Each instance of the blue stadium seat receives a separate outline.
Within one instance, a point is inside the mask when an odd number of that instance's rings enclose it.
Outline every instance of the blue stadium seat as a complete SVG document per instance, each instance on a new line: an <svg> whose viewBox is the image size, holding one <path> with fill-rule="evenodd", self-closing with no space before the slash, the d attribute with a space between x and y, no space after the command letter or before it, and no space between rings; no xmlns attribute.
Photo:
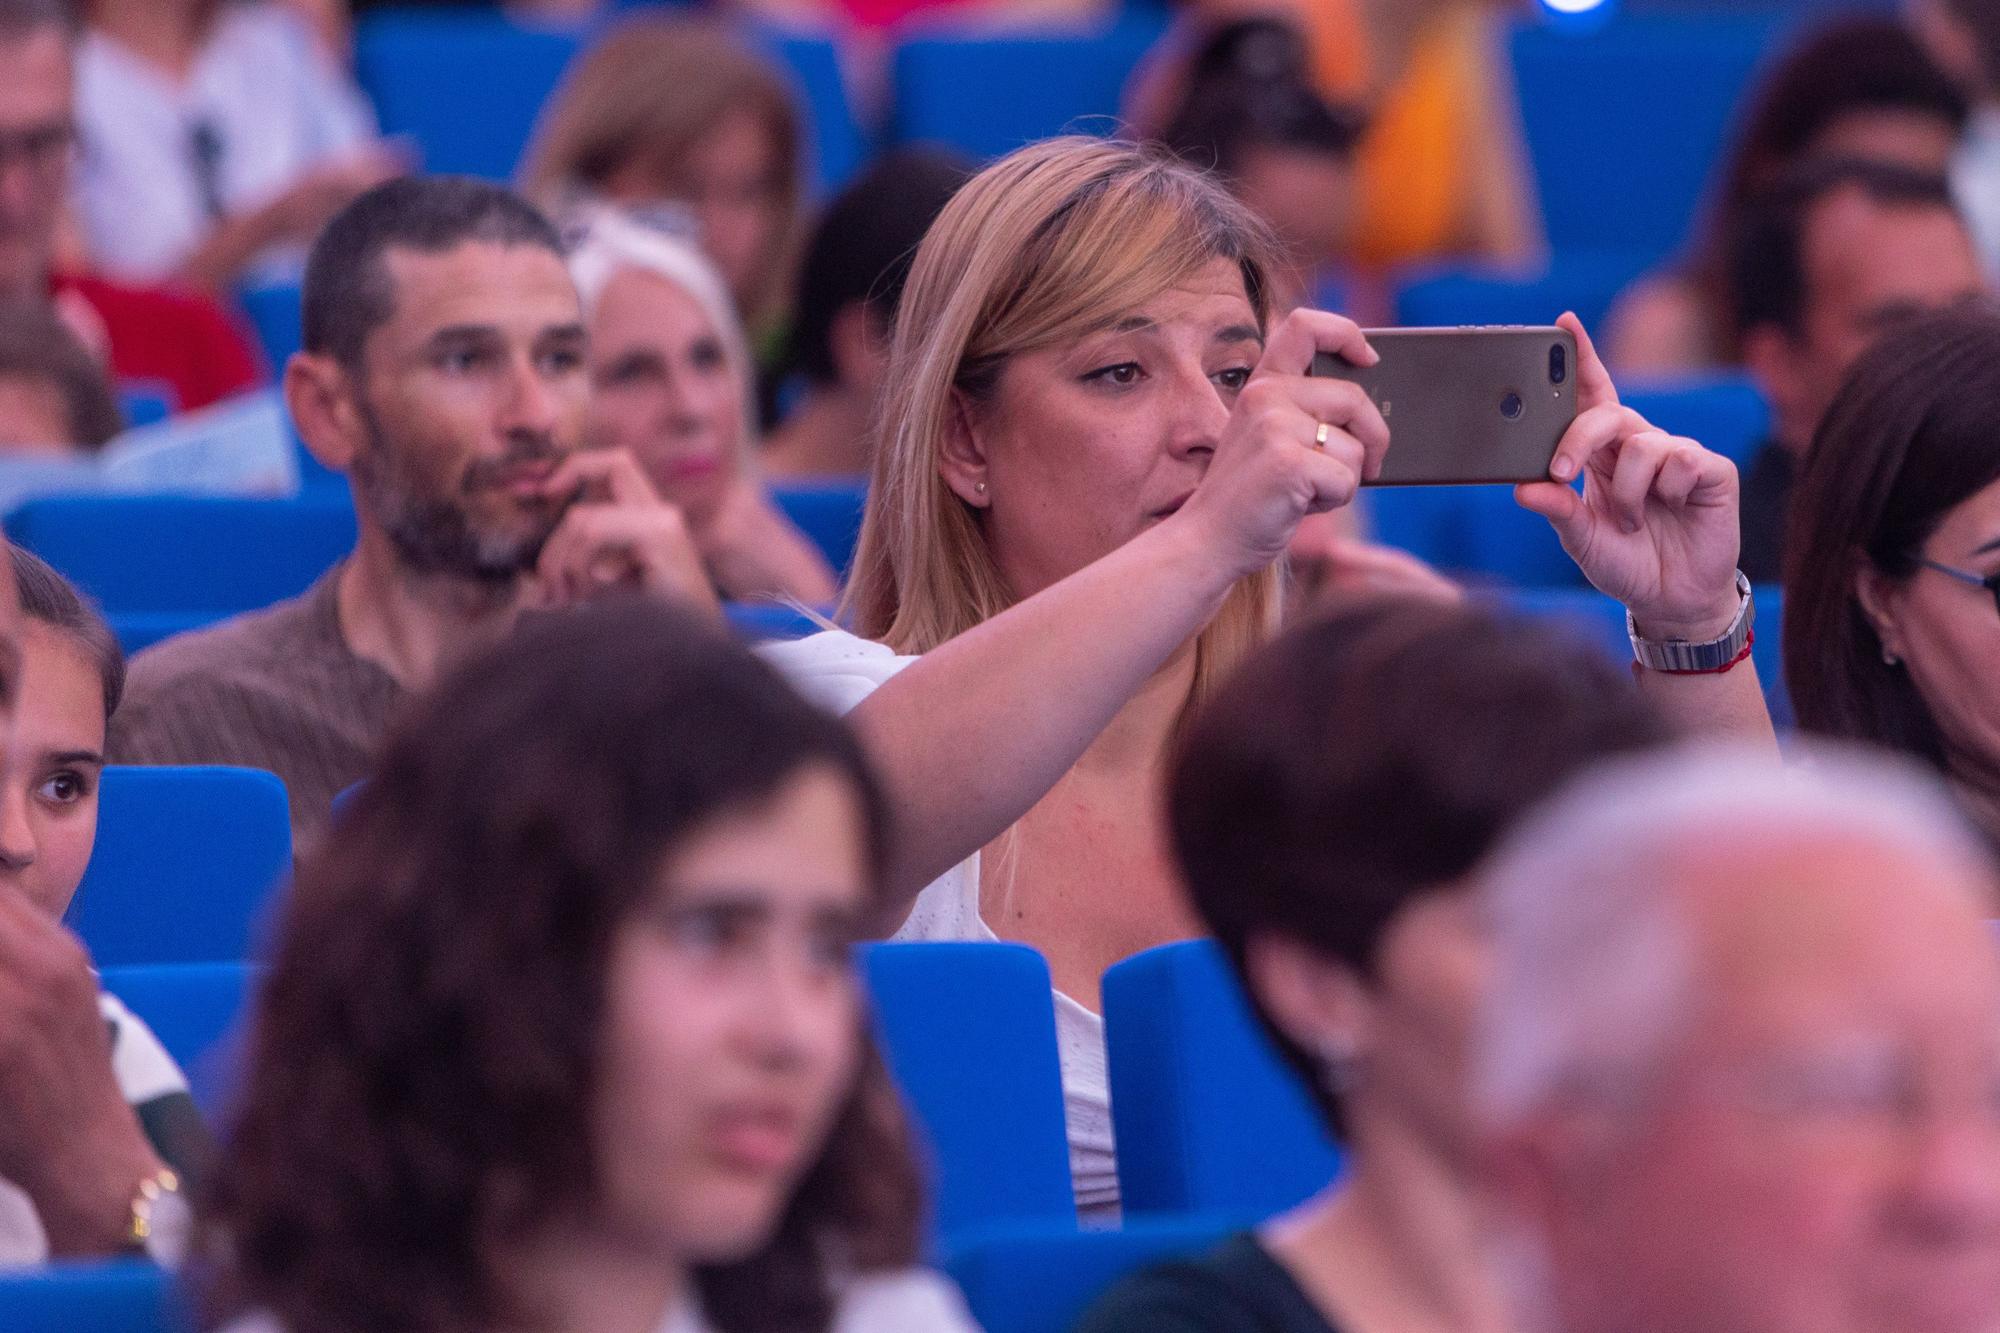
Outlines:
<svg viewBox="0 0 2000 1333"><path fill-rule="evenodd" d="M233 614L297 596L352 548L357 535L351 501L343 494L277 500L177 496L69 496L32 500L6 517L6 534L71 578L109 613L152 612Z"/></svg>
<svg viewBox="0 0 2000 1333"><path fill-rule="evenodd" d="M1341 1152L1329 1137L1305 1089L1285 1065L1256 1021L1218 945L1206 940L1155 947L1107 970L1102 989L1122 1198L1127 1214L1206 1212L1260 1218L1296 1205L1326 1187L1341 1170Z"/></svg>
<svg viewBox="0 0 2000 1333"><path fill-rule="evenodd" d="M63 1264L44 1269L0 1273L0 1328L10 1333L192 1333L196 1323L176 1295L168 1278L152 1264L128 1260L85 1264Z"/></svg>
<svg viewBox="0 0 2000 1333"><path fill-rule="evenodd" d="M129 429L158 423L172 417L177 407L177 396L171 384L157 380L123 380L117 385L117 397L125 427Z"/></svg>
<svg viewBox="0 0 2000 1333"><path fill-rule="evenodd" d="M1771 429L1771 408L1754 381L1743 375L1728 373L1659 380L1634 380L1620 386L1623 401L1658 426L1674 434L1690 437L1746 469L1759 448L1768 440Z"/></svg>
<svg viewBox="0 0 2000 1333"><path fill-rule="evenodd" d="M867 488L864 480L811 483L778 483L770 486L774 500L789 519L817 545L835 571L844 575L851 563L866 506Z"/></svg>
<svg viewBox="0 0 2000 1333"><path fill-rule="evenodd" d="M1511 56L1523 125L1551 245L1556 253L1633 249L1657 261L1683 245L1746 88L1786 21L1769 15L1627 16L1588 34L1524 25L1511 36Z"/></svg>
<svg viewBox="0 0 2000 1333"><path fill-rule="evenodd" d="M302 338L300 284L292 282L278 282L244 289L238 292L238 302L250 324L265 359L274 377L282 377L288 359L301 348Z"/></svg>
<svg viewBox="0 0 2000 1333"><path fill-rule="evenodd" d="M286 790L277 776L259 770L223 767L112 767L104 772L96 850L66 918L100 966L241 961L251 956L265 907L292 866L291 828Z"/></svg>
<svg viewBox="0 0 2000 1333"><path fill-rule="evenodd" d="M409 135L420 146L424 169L511 181L530 140L538 113L588 39L585 32L522 27L490 11L450 11L415 7L377 11L364 17L357 27L356 62L359 79L376 104L385 133ZM842 186L865 159L870 145L849 104L835 46L831 38L750 28L745 39L765 50L792 79L808 138L811 183L822 194Z"/></svg>
<svg viewBox="0 0 2000 1333"><path fill-rule="evenodd" d="M1582 639L1602 649L1609 660L1621 664L1632 660L1623 606L1587 586L1574 588L1523 588L1509 590L1500 596L1502 604L1531 615L1556 618L1572 627ZM1791 726L1793 718L1784 686L1782 649L1784 610L1783 588L1778 585L1760 585L1753 590L1756 610L1752 664L1775 721L1781 729Z"/></svg>
<svg viewBox="0 0 2000 1333"><path fill-rule="evenodd" d="M103 989L119 999L149 1027L188 1077L195 1100L211 1124L218 1124L235 1088L236 1044L256 970L248 963L209 963L105 968L101 973Z"/></svg>
<svg viewBox="0 0 2000 1333"><path fill-rule="evenodd" d="M934 1168L936 1230L947 1238L988 1223L1026 1221L1075 1225L1050 975L1041 955L1023 946L995 943L886 943L862 950L862 964L886 1061L914 1112Z"/></svg>
<svg viewBox="0 0 2000 1333"><path fill-rule="evenodd" d="M1448 327L1462 325L1550 325L1567 310L1576 313L1588 329L1597 330L1618 294L1648 267L1652 256L1644 252L1608 248L1604 250L1559 252L1543 266L1525 271L1484 266L1429 265L1403 273L1396 294L1396 322L1407 327Z"/></svg>
<svg viewBox="0 0 2000 1333"><path fill-rule="evenodd" d="M355 57L358 79L376 107L384 133L413 137L421 151L423 169L432 172L474 175L496 180L511 180L542 103L582 44L576 33L526 28L512 24L492 10L386 9L365 15L357 24Z"/></svg>
<svg viewBox="0 0 2000 1333"><path fill-rule="evenodd" d="M821 631L824 627L807 612L787 604L777 603L746 603L732 602L723 604L724 614L732 629L741 640L752 644L769 641L802 638ZM821 614L831 615L832 607L818 608Z"/></svg>
<svg viewBox="0 0 2000 1333"><path fill-rule="evenodd" d="M847 93L838 44L830 37L752 28L749 36L788 70L801 105L812 150L810 176L817 193L823 197L839 190L861 169L873 150L872 137L858 122Z"/></svg>
<svg viewBox="0 0 2000 1333"><path fill-rule="evenodd" d="M1067 1333L1096 1300L1121 1279L1155 1264L1206 1252L1237 1228L1227 1221L1207 1218L1134 1221L1118 1231L1081 1232L1026 1226L995 1228L954 1249L945 1259L944 1269L957 1282L977 1323L989 1333Z"/></svg>
<svg viewBox="0 0 2000 1333"><path fill-rule="evenodd" d="M1134 68L1165 30L1162 13L1130 9L1098 33L1080 34L1068 31L1029 35L925 36L904 41L893 55L890 140L897 143L925 142L947 145L977 158L994 158L1030 142L1066 131L1105 133L1116 127L1124 86Z"/></svg>

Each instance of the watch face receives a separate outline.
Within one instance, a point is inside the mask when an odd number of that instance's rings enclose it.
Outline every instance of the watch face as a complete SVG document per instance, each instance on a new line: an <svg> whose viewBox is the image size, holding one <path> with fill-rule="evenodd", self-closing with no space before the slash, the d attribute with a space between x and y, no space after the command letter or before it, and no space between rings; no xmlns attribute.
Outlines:
<svg viewBox="0 0 2000 1333"><path fill-rule="evenodd" d="M163 1269L179 1269L191 1244L193 1225L192 1209L179 1189L162 1191L151 1203L148 1215L148 1235L143 1245L146 1255Z"/></svg>

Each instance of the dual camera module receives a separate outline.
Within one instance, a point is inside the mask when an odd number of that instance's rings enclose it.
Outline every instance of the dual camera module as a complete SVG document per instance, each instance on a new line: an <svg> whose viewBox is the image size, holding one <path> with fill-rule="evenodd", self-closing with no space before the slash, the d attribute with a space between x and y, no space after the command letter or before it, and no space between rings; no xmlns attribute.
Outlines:
<svg viewBox="0 0 2000 1333"><path fill-rule="evenodd" d="M1547 373L1549 383L1558 389L1566 382L1569 372L1567 349L1563 343L1555 343L1549 348ZM1503 394L1499 404L1501 414L1507 421L1517 421L1524 415L1526 406L1525 401L1519 392L1510 390Z"/></svg>

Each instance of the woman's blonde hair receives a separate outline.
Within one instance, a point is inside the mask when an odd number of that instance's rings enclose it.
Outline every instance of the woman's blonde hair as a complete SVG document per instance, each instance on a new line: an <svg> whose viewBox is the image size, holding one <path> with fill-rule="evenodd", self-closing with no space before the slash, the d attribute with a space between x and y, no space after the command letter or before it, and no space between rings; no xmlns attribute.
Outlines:
<svg viewBox="0 0 2000 1333"><path fill-rule="evenodd" d="M594 321L602 295L616 276L630 270L653 275L684 292L700 309L720 339L727 362L741 389L735 467L745 476L757 475L755 388L755 368L741 323L722 277L692 241L649 226L606 204L581 207L564 218L562 228L569 251L569 266L587 321Z"/></svg>
<svg viewBox="0 0 2000 1333"><path fill-rule="evenodd" d="M979 514L947 485L939 468L958 393L974 408L987 403L1009 358L1104 329L1221 258L1237 264L1260 329L1270 318L1266 237L1262 226L1214 181L1150 148L1070 136L1028 146L989 166L958 191L922 241L900 303L884 391L872 486L845 607L856 632L906 654L921 654L1010 607L1014 601L983 535ZM1239 659L1276 628L1281 574L1275 566L1241 582L1198 639L1193 701L1203 697Z"/></svg>
<svg viewBox="0 0 2000 1333"><path fill-rule="evenodd" d="M762 122L778 156L777 208L782 221L760 268L763 288L744 301L744 319L754 325L768 315L787 275L785 262L800 223L800 116L785 77L727 26L712 20L677 16L647 16L623 22L574 61L541 113L519 177L523 193L546 210L560 211L577 195L595 195L622 166L638 157L660 164L667 175L731 112L748 109Z"/></svg>

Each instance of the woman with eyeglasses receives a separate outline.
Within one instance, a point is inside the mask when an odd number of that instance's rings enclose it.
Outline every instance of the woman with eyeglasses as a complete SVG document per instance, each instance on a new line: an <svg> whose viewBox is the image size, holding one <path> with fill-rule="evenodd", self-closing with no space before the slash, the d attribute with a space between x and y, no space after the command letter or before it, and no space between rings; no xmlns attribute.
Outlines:
<svg viewBox="0 0 2000 1333"><path fill-rule="evenodd" d="M1912 754L1941 770L1974 820L2000 845L2000 559L2000 307L1985 303L1917 319L1879 343L1861 362L1827 415L1807 456L1788 520L1795 537L1786 569L1785 673L1798 721L1805 730L1874 743Z"/></svg>

